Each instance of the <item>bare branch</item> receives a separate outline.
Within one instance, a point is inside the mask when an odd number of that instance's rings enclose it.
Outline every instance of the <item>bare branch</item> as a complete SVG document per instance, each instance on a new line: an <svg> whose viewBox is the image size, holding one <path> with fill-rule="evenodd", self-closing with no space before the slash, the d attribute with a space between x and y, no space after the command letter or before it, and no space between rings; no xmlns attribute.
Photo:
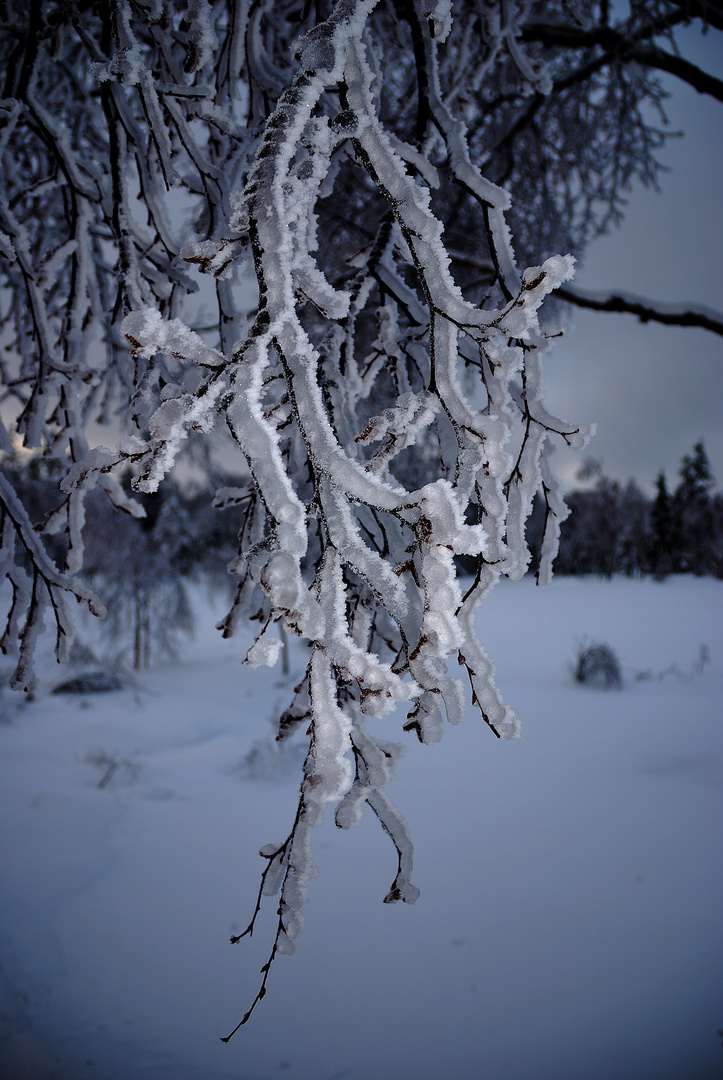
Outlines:
<svg viewBox="0 0 723 1080"><path fill-rule="evenodd" d="M688 305L668 304L643 298L633 294L616 292L611 294L587 292L568 286L563 286L556 292L560 299L577 307L604 312L633 314L642 323L655 322L670 326L702 328L718 335L723 335L723 313L700 305Z"/></svg>

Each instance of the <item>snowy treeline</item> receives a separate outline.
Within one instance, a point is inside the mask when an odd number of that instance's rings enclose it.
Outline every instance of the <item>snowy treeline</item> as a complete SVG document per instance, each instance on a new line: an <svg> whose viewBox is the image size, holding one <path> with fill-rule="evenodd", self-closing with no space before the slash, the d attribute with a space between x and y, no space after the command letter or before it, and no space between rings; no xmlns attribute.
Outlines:
<svg viewBox="0 0 723 1080"><path fill-rule="evenodd" d="M568 493L565 498L571 513L562 526L559 549L554 565L556 574L595 574L609 577L617 573L633 576L651 575L659 579L673 573L688 573L721 577L723 573L723 495L714 489L715 483L703 444L699 443L681 460L677 484L670 492L664 472L657 477L655 497L648 499L633 479L623 486L605 476L596 462L583 471L586 479L595 479L593 488ZM541 506L531 520L531 530L534 537L535 520L542 517Z"/></svg>

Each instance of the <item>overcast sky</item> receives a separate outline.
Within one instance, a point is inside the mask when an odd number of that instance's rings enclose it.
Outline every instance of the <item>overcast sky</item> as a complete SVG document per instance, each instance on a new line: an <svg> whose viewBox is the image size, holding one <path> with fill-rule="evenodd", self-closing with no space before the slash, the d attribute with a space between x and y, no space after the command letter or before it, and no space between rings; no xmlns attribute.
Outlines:
<svg viewBox="0 0 723 1080"><path fill-rule="evenodd" d="M673 482L681 456L700 438L704 439L719 487L723 487L723 337L701 330L642 325L631 316L572 310L569 317L575 329L551 353L546 363L549 406L564 418L597 422L597 434L585 453L601 460L606 474L625 482L632 475L648 491L661 468ZM660 158L671 170L660 178L661 193L637 187L631 195L629 211L622 228L592 244L574 283L587 290L623 290L665 301L692 301L723 310L723 105L671 79L665 80L672 93L666 104L672 130L684 130L684 138L670 140ZM685 55L719 77L723 77L723 53L719 35L701 41L700 32L693 32L694 50L686 45ZM556 456L556 467L570 487L581 461L580 455L563 449Z"/></svg>

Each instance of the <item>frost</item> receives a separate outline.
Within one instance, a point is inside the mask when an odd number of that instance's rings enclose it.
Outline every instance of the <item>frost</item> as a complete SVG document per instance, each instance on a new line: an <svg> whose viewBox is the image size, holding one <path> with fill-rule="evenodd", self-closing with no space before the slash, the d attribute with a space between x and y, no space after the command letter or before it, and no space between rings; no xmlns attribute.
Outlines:
<svg viewBox="0 0 723 1080"><path fill-rule="evenodd" d="M353 780L353 770L350 758L351 746L350 738L351 720L336 703L336 683L333 677L328 659L319 649L312 658L310 670L310 694L313 718L313 737L302 790L316 803L338 802L349 790Z"/></svg>
<svg viewBox="0 0 723 1080"><path fill-rule="evenodd" d="M500 325L504 332L514 337L528 339L532 333L538 332L537 310L547 295L574 275L574 260L572 256L552 256L542 266L529 268L523 273L520 293L503 315Z"/></svg>
<svg viewBox="0 0 723 1080"><path fill-rule="evenodd" d="M217 48L217 40L213 25L213 14L209 0L188 0L183 20L188 24L187 41L187 57L183 68L188 74L210 63L214 56Z"/></svg>
<svg viewBox="0 0 723 1080"><path fill-rule="evenodd" d="M452 5L451 0L422 0L421 5L422 13L429 23L430 34L436 41L443 42L449 35L452 28Z"/></svg>
<svg viewBox="0 0 723 1080"><path fill-rule="evenodd" d="M15 249L9 236L3 232L0 232L0 253L11 262L16 261L17 255Z"/></svg>
<svg viewBox="0 0 723 1080"><path fill-rule="evenodd" d="M122 332L139 356L150 357L160 352L205 366L218 367L224 363L224 355L217 350L206 346L200 336L190 329L179 319L164 320L159 311L152 309L147 309L128 314L122 322Z"/></svg>
<svg viewBox="0 0 723 1080"><path fill-rule="evenodd" d="M95 485L98 473L110 468L118 462L118 454L105 447L99 446L89 452L81 463L79 462L72 466L67 475L60 484L63 491L70 492L82 485L86 485L90 482Z"/></svg>
<svg viewBox="0 0 723 1080"><path fill-rule="evenodd" d="M192 395L186 394L166 400L153 414L149 423L149 430L152 440L151 447L141 459L141 472L133 486L142 491L153 492L171 468L191 430L201 433L209 433L216 422L218 413L217 402L224 388L223 383L219 381Z"/></svg>
<svg viewBox="0 0 723 1080"><path fill-rule="evenodd" d="M249 649L243 662L252 667L264 666L273 667L277 663L278 657L282 647L282 643L280 639L266 636L262 636L255 641Z"/></svg>
<svg viewBox="0 0 723 1080"><path fill-rule="evenodd" d="M270 556L262 572L261 579L262 586L269 596L273 598L275 606L278 610L291 612L296 610L301 598L303 586L296 562L286 551L277 551Z"/></svg>
<svg viewBox="0 0 723 1080"><path fill-rule="evenodd" d="M59 571L43 545L14 489L0 472L0 568L12 585L13 602L0 643L3 653L15 655L17 663L9 678L9 687L29 692L35 685L33 662L35 647L44 624L47 607L52 608L56 626L56 656L59 661L66 660L74 629L66 599L69 593L93 614L104 618L106 609L94 592L76 580L71 574ZM33 581L31 586L28 576L16 560L16 551L33 567Z"/></svg>
<svg viewBox="0 0 723 1080"><path fill-rule="evenodd" d="M148 448L148 443L137 436L129 435L120 438L117 445L118 452L122 455L128 457L132 457L143 454Z"/></svg>

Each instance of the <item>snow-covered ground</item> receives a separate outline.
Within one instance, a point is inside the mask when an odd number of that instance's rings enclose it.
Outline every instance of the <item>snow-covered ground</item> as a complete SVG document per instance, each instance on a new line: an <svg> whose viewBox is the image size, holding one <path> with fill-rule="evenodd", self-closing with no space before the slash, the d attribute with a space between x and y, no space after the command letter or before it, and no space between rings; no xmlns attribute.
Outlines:
<svg viewBox="0 0 723 1080"><path fill-rule="evenodd" d="M406 814L416 844L416 906L381 904L394 873L395 854L370 813L355 831L340 833L330 820L315 836L319 878L314 881L297 954L276 960L265 1001L228 1046L218 1040L234 1026L256 992L275 926L272 899L252 941L227 942L251 917L260 869L259 846L286 837L295 805L299 756L280 759L270 751L271 721L289 698L295 674L239 668L244 642L220 640L208 612L180 662L142 676L143 689L77 697L41 694L0 726L0 1075L3 1080L378 1080L710 1080L723 1074L723 879L720 842L722 795L723 583L700 578L652 582L561 579L540 590L529 581L500 585L482 612L483 638L496 661L500 686L524 722L522 739L500 744L471 711L464 726L447 729L442 744L425 748L401 732L399 717L377 722L409 747L390 792ZM626 667L623 690L604 692L575 685L568 672L577 642L582 637L610 642ZM687 679L703 642L711 649L711 665ZM240 768L256 743L255 768Z"/></svg>

